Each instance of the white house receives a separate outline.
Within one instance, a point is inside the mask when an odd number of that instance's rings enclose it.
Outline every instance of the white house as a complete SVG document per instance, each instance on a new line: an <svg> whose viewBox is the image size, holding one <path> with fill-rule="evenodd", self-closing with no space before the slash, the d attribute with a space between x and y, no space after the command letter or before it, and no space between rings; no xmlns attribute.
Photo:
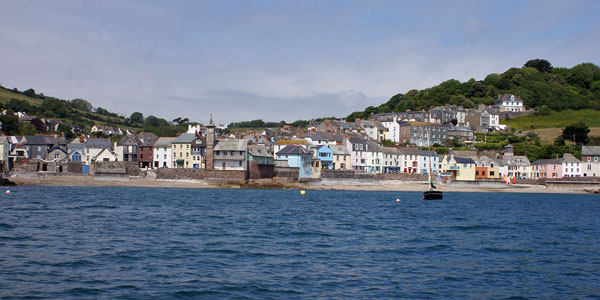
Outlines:
<svg viewBox="0 0 600 300"><path fill-rule="evenodd" d="M383 163L383 173L401 173L401 155L397 148L391 147L382 147Z"/></svg>
<svg viewBox="0 0 600 300"><path fill-rule="evenodd" d="M176 137L160 137L153 146L153 162L154 168L172 168L172 141L176 139Z"/></svg>
<svg viewBox="0 0 600 300"><path fill-rule="evenodd" d="M581 161L576 158L571 154L566 152L561 160L563 169L563 177L581 177L583 174L583 170Z"/></svg>
<svg viewBox="0 0 600 300"><path fill-rule="evenodd" d="M499 112L522 112L524 111L523 100L520 98L513 95L506 94L502 96L501 96L495 100L494 105L497 109L498 107Z"/></svg>
<svg viewBox="0 0 600 300"><path fill-rule="evenodd" d="M214 147L214 169L219 170L246 170L247 164L247 148L248 140L244 139L222 139L217 141L217 143Z"/></svg>

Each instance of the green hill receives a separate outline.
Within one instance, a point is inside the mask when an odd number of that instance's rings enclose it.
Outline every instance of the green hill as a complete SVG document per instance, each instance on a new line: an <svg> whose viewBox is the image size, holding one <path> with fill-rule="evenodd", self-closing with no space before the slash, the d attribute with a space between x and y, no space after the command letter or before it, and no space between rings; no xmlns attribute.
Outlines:
<svg viewBox="0 0 600 300"><path fill-rule="evenodd" d="M420 90L411 90L405 93L392 96L389 101L376 107L370 106L363 111L351 113L347 118L349 122L357 118L365 118L374 113L400 112L410 110L424 110L437 106L451 104L471 108L479 104L490 105L500 94L513 94L522 98L526 107L538 109L545 112L554 111L592 109L600 109L600 67L591 63L583 63L570 68L553 68L550 63L544 60L537 59L528 61L522 68L511 68L500 74L493 73L488 75L482 80L471 79L465 82L451 79L433 87Z"/></svg>
<svg viewBox="0 0 600 300"><path fill-rule="evenodd" d="M57 119L69 124L84 127L88 129L95 124L115 126L126 129L139 130L143 127L142 124L133 123L126 118L110 112L99 107L93 112L91 104L87 103L87 107L80 107L76 105L82 102L88 102L82 99L68 101L46 96L42 94L36 94L34 90L30 89L23 92L14 89L10 90L0 86L0 106L5 109L9 109L15 111L23 111L31 115Z"/></svg>

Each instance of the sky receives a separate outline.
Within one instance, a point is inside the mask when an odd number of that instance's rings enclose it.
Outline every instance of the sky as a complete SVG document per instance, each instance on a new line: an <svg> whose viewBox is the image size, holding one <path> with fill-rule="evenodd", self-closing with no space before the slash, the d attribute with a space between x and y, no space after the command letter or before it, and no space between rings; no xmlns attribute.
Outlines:
<svg viewBox="0 0 600 300"><path fill-rule="evenodd" d="M206 123L212 114L216 123L261 119L268 121L288 121L334 116L343 118L352 112L383 103L395 94L430 87L452 78L463 81L473 78L481 81L488 73L501 73L511 67L520 67L529 59L542 58L559 67L571 67L583 62L600 63L600 1L350 1L302 0L250 1L224 1L78 0L0 0L0 84L8 88L29 89L66 100L83 98L98 106L128 117L136 111L170 120L179 117Z"/></svg>

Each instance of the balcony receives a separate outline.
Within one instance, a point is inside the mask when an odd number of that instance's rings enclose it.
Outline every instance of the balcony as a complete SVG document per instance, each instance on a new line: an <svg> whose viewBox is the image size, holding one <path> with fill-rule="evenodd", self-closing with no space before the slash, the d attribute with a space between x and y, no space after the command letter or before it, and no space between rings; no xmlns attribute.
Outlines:
<svg viewBox="0 0 600 300"><path fill-rule="evenodd" d="M217 160L237 160L235 161L245 160L245 155L214 155L214 159Z"/></svg>

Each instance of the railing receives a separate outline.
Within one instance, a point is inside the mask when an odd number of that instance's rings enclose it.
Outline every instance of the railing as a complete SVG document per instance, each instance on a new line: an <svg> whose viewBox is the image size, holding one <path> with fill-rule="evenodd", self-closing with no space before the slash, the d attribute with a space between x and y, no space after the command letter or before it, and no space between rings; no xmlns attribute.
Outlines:
<svg viewBox="0 0 600 300"><path fill-rule="evenodd" d="M245 156L243 155L216 155L215 154L214 159L219 160L245 160Z"/></svg>

